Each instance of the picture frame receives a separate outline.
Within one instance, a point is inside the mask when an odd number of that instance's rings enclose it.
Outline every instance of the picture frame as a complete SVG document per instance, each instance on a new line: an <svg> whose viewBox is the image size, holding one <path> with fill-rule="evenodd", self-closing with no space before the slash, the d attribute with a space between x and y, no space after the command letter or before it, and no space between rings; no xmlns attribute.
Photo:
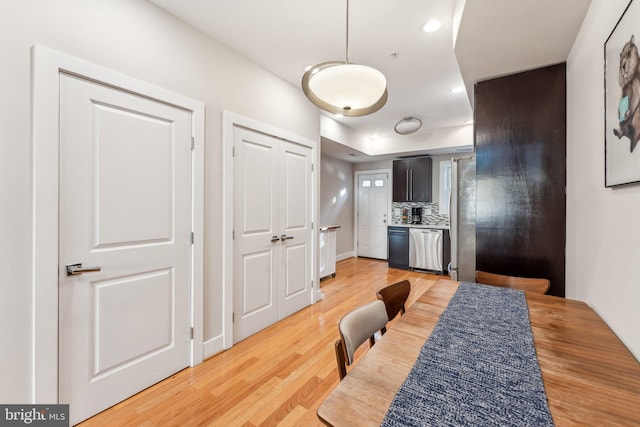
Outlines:
<svg viewBox="0 0 640 427"><path fill-rule="evenodd" d="M605 188L640 182L640 28L637 24L640 20L640 0L631 0L604 44L605 126Z"/></svg>

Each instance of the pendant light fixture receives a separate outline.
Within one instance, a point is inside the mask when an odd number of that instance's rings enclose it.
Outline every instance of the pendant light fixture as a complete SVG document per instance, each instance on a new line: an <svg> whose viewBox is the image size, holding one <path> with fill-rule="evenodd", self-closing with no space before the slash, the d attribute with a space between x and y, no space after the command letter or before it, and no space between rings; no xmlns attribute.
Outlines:
<svg viewBox="0 0 640 427"><path fill-rule="evenodd" d="M346 56L345 61L333 61L320 63L313 66L304 73L301 84L304 93L315 105L328 112L352 117L368 115L377 111L385 105L388 96L386 88L386 78L381 72L368 66L349 63L349 0L346 0L347 7L346 18Z"/></svg>

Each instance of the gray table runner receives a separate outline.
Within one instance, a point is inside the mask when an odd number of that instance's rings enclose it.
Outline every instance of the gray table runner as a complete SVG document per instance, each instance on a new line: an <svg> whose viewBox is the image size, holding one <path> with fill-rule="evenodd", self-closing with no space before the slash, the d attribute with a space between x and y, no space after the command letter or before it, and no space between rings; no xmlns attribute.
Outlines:
<svg viewBox="0 0 640 427"><path fill-rule="evenodd" d="M422 349L414 366L395 397L381 426L553 426L535 350L524 292L505 288L467 283L462 282Z"/></svg>

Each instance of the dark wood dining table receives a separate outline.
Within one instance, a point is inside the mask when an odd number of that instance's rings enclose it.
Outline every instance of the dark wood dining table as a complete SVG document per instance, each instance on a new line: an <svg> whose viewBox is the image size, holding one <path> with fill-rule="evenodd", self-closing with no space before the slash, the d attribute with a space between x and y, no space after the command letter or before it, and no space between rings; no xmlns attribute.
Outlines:
<svg viewBox="0 0 640 427"><path fill-rule="evenodd" d="M535 346L550 411L556 426L582 425L640 426L640 364L602 319L586 303L542 294L526 293L527 304ZM439 280L419 297L403 316L392 324L386 333L354 366L318 409L317 415L325 424L335 426L380 426L395 395L412 368L420 351L458 287L459 281Z"/></svg>

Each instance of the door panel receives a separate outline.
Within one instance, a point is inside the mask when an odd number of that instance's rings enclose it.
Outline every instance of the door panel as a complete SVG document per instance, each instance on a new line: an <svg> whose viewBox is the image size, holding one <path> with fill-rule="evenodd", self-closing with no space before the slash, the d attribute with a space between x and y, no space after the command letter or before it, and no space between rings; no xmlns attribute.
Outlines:
<svg viewBox="0 0 640 427"><path fill-rule="evenodd" d="M280 216L283 232L287 239L281 243L281 254L283 261L281 265L282 277L280 283L279 318L281 319L309 305L311 301L311 201L311 178L312 150L308 147L281 140L281 161L284 167L280 169L282 171L280 188L286 188L286 193L280 197L282 209L285 214Z"/></svg>
<svg viewBox="0 0 640 427"><path fill-rule="evenodd" d="M234 182L236 189L234 198L236 223L234 253L234 341L239 341L247 337L278 320L278 270L275 265L278 259L277 251L280 240L271 241L280 235L276 221L279 211L279 206L274 200L278 167L279 141L268 136L236 127L234 138L235 153Z"/></svg>
<svg viewBox="0 0 640 427"><path fill-rule="evenodd" d="M376 174L373 179L373 193L371 203L373 207L371 209L371 215L372 221L370 231L370 246L376 258L382 259L386 259L387 255L387 213L389 204L388 201L388 182L386 174Z"/></svg>
<svg viewBox="0 0 640 427"><path fill-rule="evenodd" d="M132 112L116 106L108 106L93 103L93 114L95 126L100 135L96 139L95 155L96 169L96 246L127 245L162 241L166 242L172 239L173 166L173 159L172 123L163 119L151 117L140 112Z"/></svg>
<svg viewBox="0 0 640 427"><path fill-rule="evenodd" d="M309 290L308 285L307 267L308 244L304 244L290 245L284 248L286 253L284 257L286 264L286 273L284 287L284 299L288 300ZM305 293L305 298L308 304L308 293Z"/></svg>
<svg viewBox="0 0 640 427"><path fill-rule="evenodd" d="M284 179L286 191L283 195L284 199L283 205L286 212L284 226L284 231L305 230L308 226L310 222L308 207L306 201L309 190L310 183L307 175L307 169L310 168L310 160L307 153L303 152L296 152L296 146L292 144L284 150Z"/></svg>
<svg viewBox="0 0 640 427"><path fill-rule="evenodd" d="M373 251L371 250L372 242L371 243L372 238L371 225L374 220L373 215L371 211L372 207L371 198L371 189L373 185L373 180L371 175L363 175L359 177L358 196L358 256L373 257Z"/></svg>
<svg viewBox="0 0 640 427"><path fill-rule="evenodd" d="M240 166L242 187L242 191L238 194L242 199L241 211L242 225L241 232L243 236L270 233L274 233L274 223L277 212L274 202L274 187L276 170L273 168L277 160L276 148L271 141L263 137L258 140L242 139L239 147L240 154L243 160Z"/></svg>
<svg viewBox="0 0 640 427"><path fill-rule="evenodd" d="M112 371L126 368L127 364L135 363L157 352L170 347L173 340L173 329L171 319L165 315L171 312L172 296L175 291L172 270L161 271L136 275L125 278L95 282L92 287L92 310L93 326L90 338L94 356L92 372L96 376L105 375ZM142 319L137 307L149 306ZM121 334L126 330L128 334Z"/></svg>
<svg viewBox="0 0 640 427"><path fill-rule="evenodd" d="M247 317L255 314L262 310L267 310L277 308L274 304L274 299L275 289L271 274L273 267L273 252L269 250L264 252L253 254L247 254L243 256L243 273L242 292L243 298L240 312L243 319ZM277 319L275 310L271 319Z"/></svg>
<svg viewBox="0 0 640 427"><path fill-rule="evenodd" d="M408 159L393 160L393 202L403 202L411 200L409 192L410 187L409 178L409 172L411 168L411 160Z"/></svg>
<svg viewBox="0 0 640 427"><path fill-rule="evenodd" d="M411 200L415 202L432 202L432 159L429 157L424 157L422 158L415 158L411 160Z"/></svg>
<svg viewBox="0 0 640 427"><path fill-rule="evenodd" d="M163 103L67 75L60 75L60 132L59 317L60 341L59 345L60 403L70 403L72 424L78 422L118 402L188 366L190 351L190 299L191 163L191 113ZM68 276L65 265L82 263L83 267L100 266L101 271Z"/></svg>

